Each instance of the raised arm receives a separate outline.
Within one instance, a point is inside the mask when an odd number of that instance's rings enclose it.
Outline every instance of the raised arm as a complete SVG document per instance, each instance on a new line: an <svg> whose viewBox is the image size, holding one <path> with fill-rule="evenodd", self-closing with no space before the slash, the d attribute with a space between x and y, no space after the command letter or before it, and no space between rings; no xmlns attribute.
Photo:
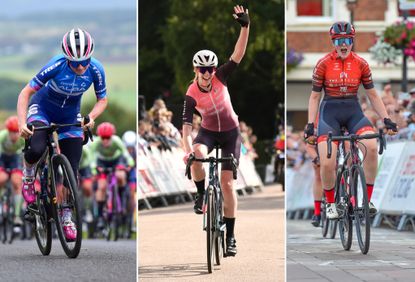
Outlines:
<svg viewBox="0 0 415 282"><path fill-rule="evenodd" d="M249 18L248 9L244 10L243 6L238 5L234 7L234 12L233 17L238 21L241 26L241 28L240 33L233 52L231 56L231 59L235 62L239 64L244 56L248 41L249 33L249 28L250 22Z"/></svg>

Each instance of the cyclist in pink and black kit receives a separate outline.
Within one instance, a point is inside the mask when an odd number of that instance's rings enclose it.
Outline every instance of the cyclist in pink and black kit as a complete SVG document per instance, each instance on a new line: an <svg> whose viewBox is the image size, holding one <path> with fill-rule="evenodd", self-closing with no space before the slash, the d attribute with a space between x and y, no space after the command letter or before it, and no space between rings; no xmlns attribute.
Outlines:
<svg viewBox="0 0 415 282"><path fill-rule="evenodd" d="M233 154L235 158L239 160L241 143L238 118L233 109L227 87L227 79L241 61L246 49L249 33L249 21L248 10L240 6L235 6L233 16L241 24L241 32L229 61L217 68L218 64L217 56L212 51L206 50L198 51L193 58L193 65L196 76L193 82L188 88L185 99L183 115L183 141L186 154L184 161L186 162L191 152L198 158L205 158L209 152L213 150L215 144L219 144L222 150L223 157ZM221 174L221 183L224 199L224 219L227 231L226 238L228 256L235 256L237 251L234 235L234 229L237 205L236 193L233 189L233 176L231 164L223 163ZM195 202L194 211L198 214L202 214L203 197L205 190L205 172L201 163L195 161L191 168L192 176L198 191ZM193 114L196 109L202 117L202 123L198 135L192 141L192 128Z"/></svg>

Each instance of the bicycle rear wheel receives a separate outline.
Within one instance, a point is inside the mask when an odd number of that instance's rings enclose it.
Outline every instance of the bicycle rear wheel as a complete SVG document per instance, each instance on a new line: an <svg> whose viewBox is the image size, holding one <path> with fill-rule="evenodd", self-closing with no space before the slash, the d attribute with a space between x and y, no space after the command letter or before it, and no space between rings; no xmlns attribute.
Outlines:
<svg viewBox="0 0 415 282"><path fill-rule="evenodd" d="M356 229L356 233L359 245L362 254L367 254L369 249L370 243L370 218L369 211L367 190L364 172L361 166L354 166L352 169L352 173L351 184L353 200L354 208L353 206L355 225Z"/></svg>
<svg viewBox="0 0 415 282"><path fill-rule="evenodd" d="M74 173L68 160L64 155L59 154L52 157L53 177L52 188L53 210L53 215L55 219L56 226L61 244L66 254L70 258L75 258L79 255L82 239L82 229L81 208L80 210L77 189L77 182L75 179ZM68 209L71 211L71 221L75 224L76 232L76 238L73 240L66 239L63 228L64 223L61 214Z"/></svg>
<svg viewBox="0 0 415 282"><path fill-rule="evenodd" d="M351 215L351 207L349 199L349 196L347 192L347 171L343 171L339 170L337 174L336 181L336 206L339 207L342 212L339 221L339 233L342 244L344 250L350 250L352 243L352 239L353 227Z"/></svg>
<svg viewBox="0 0 415 282"><path fill-rule="evenodd" d="M207 256L208 272L211 273L213 272L214 256L214 243L215 239L214 224L214 215L215 210L214 206L215 204L215 200L213 194L213 189L214 188L210 187L207 190L208 195L207 196L207 215L206 226L207 252Z"/></svg>

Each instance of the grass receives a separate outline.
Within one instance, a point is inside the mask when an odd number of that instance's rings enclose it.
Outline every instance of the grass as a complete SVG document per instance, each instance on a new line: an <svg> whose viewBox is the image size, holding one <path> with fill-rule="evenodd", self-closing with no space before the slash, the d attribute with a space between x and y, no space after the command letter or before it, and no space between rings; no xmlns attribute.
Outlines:
<svg viewBox="0 0 415 282"><path fill-rule="evenodd" d="M137 79L136 62L132 62L130 63L103 63L106 74L107 92L110 106L113 103L119 104L128 111L136 111L137 103L137 90L136 92ZM0 57L0 77L5 77L20 81L28 82L40 69L42 66L37 69L28 69L24 67L24 62L30 58L23 56L8 56ZM83 102L95 101L95 95L92 87L83 95Z"/></svg>

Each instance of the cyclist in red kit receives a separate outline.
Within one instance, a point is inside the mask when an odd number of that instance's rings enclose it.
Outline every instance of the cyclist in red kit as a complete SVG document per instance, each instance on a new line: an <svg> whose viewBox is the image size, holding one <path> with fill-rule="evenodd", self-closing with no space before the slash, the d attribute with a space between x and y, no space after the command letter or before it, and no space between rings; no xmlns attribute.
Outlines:
<svg viewBox="0 0 415 282"><path fill-rule="evenodd" d="M305 138L310 142L315 142L314 131L314 122L319 111L317 133L317 139L320 161L321 177L327 204L327 217L331 219L338 218L334 196L336 153L331 158L327 158L327 136L330 131L335 135L340 135L342 126L346 128L349 133L361 135L375 132L372 124L364 115L357 98L358 88L362 84L374 110L383 120L388 134L396 134L397 126L389 117L384 105L373 84L370 67L364 59L351 51L354 42L355 32L354 26L347 22L336 22L331 27L329 32L335 49L318 61L313 73L313 86L309 101L308 112L308 123L305 130ZM364 162L364 171L366 178L369 202L371 198L377 170L377 143L376 139L360 140L367 152ZM370 201L369 209L371 214L375 214L377 210ZM333 152L337 151L337 145L333 143ZM324 96L321 102L321 93L324 88Z"/></svg>
<svg viewBox="0 0 415 282"><path fill-rule="evenodd" d="M205 158L209 152L213 150L215 144L219 144L222 150L222 156L225 157L231 154L238 160L240 155L241 141L238 118L232 106L227 86L227 79L236 68L244 56L248 40L249 30L249 20L248 11L241 6L235 6L233 15L242 27L233 52L229 60L222 65L218 67L218 59L215 53L209 50L198 51L193 58L193 65L196 76L193 82L188 88L185 99L183 115L183 142L186 154L184 159L185 163L192 152L197 158ZM235 256L237 251L234 229L237 205L236 195L233 186L233 176L231 163L223 163L221 174L221 184L224 200L224 219L226 226L226 251L228 256ZM194 162L191 168L192 176L198 191L194 208L195 213L202 214L203 197L205 192L205 172L201 163ZM192 140L192 128L193 114L196 109L202 117L201 127L196 138Z"/></svg>

